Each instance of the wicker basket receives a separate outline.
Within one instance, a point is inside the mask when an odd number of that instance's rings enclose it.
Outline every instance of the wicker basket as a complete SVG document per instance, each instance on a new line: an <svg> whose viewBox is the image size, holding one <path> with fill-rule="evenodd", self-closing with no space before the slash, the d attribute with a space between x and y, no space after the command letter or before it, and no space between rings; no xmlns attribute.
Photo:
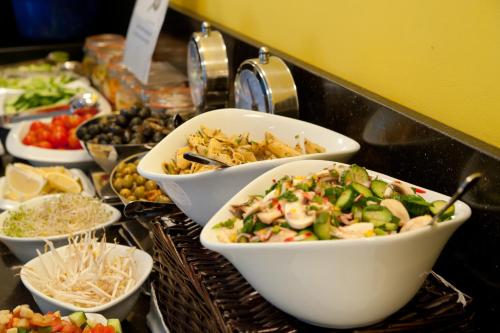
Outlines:
<svg viewBox="0 0 500 333"><path fill-rule="evenodd" d="M223 256L202 247L199 240L201 227L184 216L174 218L159 218L154 221L153 227L155 269L154 282L158 295L159 306L169 328L172 333L190 332L340 332L340 330L324 329L305 324L282 312L270 304L253 289L232 265ZM399 311L382 322L372 326L355 330L359 332L393 332L397 331L418 332L462 332L473 331L473 311L471 298L457 291L436 274L430 274L424 285L412 301ZM465 306L456 301L461 296Z"/></svg>

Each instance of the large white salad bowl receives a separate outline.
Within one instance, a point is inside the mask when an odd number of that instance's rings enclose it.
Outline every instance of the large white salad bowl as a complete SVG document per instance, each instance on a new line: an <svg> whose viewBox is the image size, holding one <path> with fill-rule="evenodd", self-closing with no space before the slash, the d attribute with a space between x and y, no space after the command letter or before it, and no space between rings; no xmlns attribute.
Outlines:
<svg viewBox="0 0 500 333"><path fill-rule="evenodd" d="M0 214L0 241L5 244L18 259L24 263L37 256L37 249L43 253L45 245L45 240L49 240L53 242L56 247L67 244L67 238L72 235L67 234L45 237L14 237L8 236L3 233L3 225L5 220L9 215L12 212L22 208L31 209L37 209L45 200L49 200L54 197L61 195L62 194L54 194L52 195L40 196L26 201L16 208L9 211L5 211ZM120 211L113 207L107 204L101 203L102 207L110 213L108 220L101 224L94 227L77 232L74 234L80 234L89 231L104 229L120 219L121 215Z"/></svg>
<svg viewBox="0 0 500 333"><path fill-rule="evenodd" d="M231 204L246 202L249 194L262 194L272 183L272 179L278 179L285 175L307 175L332 165L331 161L294 161L278 167L260 176L241 190L220 209L202 230L201 242L204 246L225 256L261 295L277 307L301 320L320 326L336 328L348 328L365 326L382 320L404 306L416 293L426 278L447 241L453 233L472 214L469 206L459 200L455 204L455 216L450 220L407 233L358 239L354 239L277 243L221 243L217 238L214 225L231 217L229 210ZM449 200L447 196L425 189L423 196L426 200ZM371 175L390 182L394 179L380 173L369 171Z"/></svg>
<svg viewBox="0 0 500 333"><path fill-rule="evenodd" d="M261 174L277 166L291 161L309 159L319 159L341 161L346 161L361 148L357 142L345 136L330 130L307 122L281 116L259 112L237 109L222 109L204 113L191 119L174 130L159 143L142 159L137 168L139 173L146 178L156 181L162 189L185 214L199 224L204 225L221 206L244 186ZM266 131L270 131L280 139L293 147L297 142L296 136L309 139L325 148L325 152L286 158L260 161L240 165L224 169L193 174L179 175L170 175L165 173L162 168L163 162L174 159L177 149L187 145L187 136L199 130L202 125L212 128L217 128L228 134L238 134L248 132L252 140L262 140Z"/></svg>
<svg viewBox="0 0 500 333"><path fill-rule="evenodd" d="M30 280L29 276L23 272L28 268L33 270L38 274L44 274L44 269L39 257L33 259L24 265L21 271L21 279L24 285L31 293L40 310L44 313L51 311L61 311L62 315L67 315L73 312L80 311L86 312L99 313L103 315L107 318L116 318L122 320L129 314L140 295L141 287L144 283L152 270L153 264L152 257L147 253L139 249L135 249L132 254L134 262L134 270L133 277L136 283L128 292L108 303L101 305L88 308L79 307L69 303L57 300L42 293ZM106 243L106 247L114 247L109 254L110 259L123 254L132 249L128 246ZM50 260L47 256L52 255L49 252L42 255L49 270L53 267L54 261ZM67 246L57 248L58 253L62 255L67 252Z"/></svg>

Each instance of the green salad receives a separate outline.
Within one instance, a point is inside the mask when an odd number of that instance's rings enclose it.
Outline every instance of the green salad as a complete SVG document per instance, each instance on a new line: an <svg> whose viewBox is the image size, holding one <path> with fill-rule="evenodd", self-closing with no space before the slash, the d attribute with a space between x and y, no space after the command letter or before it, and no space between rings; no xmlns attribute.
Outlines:
<svg viewBox="0 0 500 333"><path fill-rule="evenodd" d="M246 202L231 206L232 217L215 225L218 239L222 242L283 242L359 238L389 235L415 230L430 224L433 218L447 202L440 200L429 202L419 195L423 190L413 188L400 181L387 182L381 179L371 177L365 168L355 165L347 166L334 164L330 167L308 176L285 176L279 180L275 180L265 193L250 196ZM452 218L454 214L454 205L440 216L440 221Z"/></svg>
<svg viewBox="0 0 500 333"><path fill-rule="evenodd" d="M14 77L0 77L0 87L25 90L22 94L18 96L8 98L5 105L6 113L17 113L28 109L45 106L68 103L71 98L81 90L78 88L74 89L64 86L68 83L74 81L75 77L67 74L63 74L55 76Z"/></svg>

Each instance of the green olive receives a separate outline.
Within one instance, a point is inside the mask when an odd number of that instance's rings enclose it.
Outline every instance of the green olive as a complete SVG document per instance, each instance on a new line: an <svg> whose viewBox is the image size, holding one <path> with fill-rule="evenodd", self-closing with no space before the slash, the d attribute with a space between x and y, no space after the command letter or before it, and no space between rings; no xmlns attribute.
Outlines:
<svg viewBox="0 0 500 333"><path fill-rule="evenodd" d="M115 190L120 191L123 187L124 189L124 182L122 178L116 178L113 184L113 185L115 189Z"/></svg>
<svg viewBox="0 0 500 333"><path fill-rule="evenodd" d="M132 188L134 180L133 176L128 174L123 178L123 187L128 188Z"/></svg>
<svg viewBox="0 0 500 333"><path fill-rule="evenodd" d="M127 200L131 201L135 201L138 199L133 195L128 195L130 196L126 197Z"/></svg>
<svg viewBox="0 0 500 333"><path fill-rule="evenodd" d="M136 184L139 185L144 185L146 183L146 179L142 176L138 174L137 174L134 176Z"/></svg>
<svg viewBox="0 0 500 333"><path fill-rule="evenodd" d="M121 196L127 198L132 195L132 193L128 188L124 188L119 192Z"/></svg>
<svg viewBox="0 0 500 333"><path fill-rule="evenodd" d="M162 194L160 195L156 198L156 202L158 202L165 203L170 202L169 198L165 195Z"/></svg>
<svg viewBox="0 0 500 333"><path fill-rule="evenodd" d="M130 163L129 163L126 168L128 174L132 174L136 173L136 166L134 164Z"/></svg>
<svg viewBox="0 0 500 333"><path fill-rule="evenodd" d="M120 163L118 167L117 168L117 172L123 173L123 171L126 167L126 164L124 163Z"/></svg>
<svg viewBox="0 0 500 333"><path fill-rule="evenodd" d="M144 198L146 194L145 191L145 187L143 186L138 186L135 188L134 195L138 198Z"/></svg>
<svg viewBox="0 0 500 333"><path fill-rule="evenodd" d="M157 185L155 184L156 183L150 180L147 180L145 183L145 187L147 191L150 191L156 189Z"/></svg>

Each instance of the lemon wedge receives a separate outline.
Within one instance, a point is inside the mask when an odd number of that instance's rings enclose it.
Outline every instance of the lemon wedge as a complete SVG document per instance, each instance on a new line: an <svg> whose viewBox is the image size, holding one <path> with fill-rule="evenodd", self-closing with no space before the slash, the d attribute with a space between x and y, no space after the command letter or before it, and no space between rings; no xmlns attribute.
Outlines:
<svg viewBox="0 0 500 333"><path fill-rule="evenodd" d="M69 193L80 193L82 189L78 181L67 175L67 174L55 172L51 172L46 174L45 176L49 183L51 187L62 192Z"/></svg>
<svg viewBox="0 0 500 333"><path fill-rule="evenodd" d="M46 183L45 178L38 173L35 169L30 166L19 163L7 166L6 173L6 182L9 189L16 194L16 196L22 201L35 197L41 193Z"/></svg>

